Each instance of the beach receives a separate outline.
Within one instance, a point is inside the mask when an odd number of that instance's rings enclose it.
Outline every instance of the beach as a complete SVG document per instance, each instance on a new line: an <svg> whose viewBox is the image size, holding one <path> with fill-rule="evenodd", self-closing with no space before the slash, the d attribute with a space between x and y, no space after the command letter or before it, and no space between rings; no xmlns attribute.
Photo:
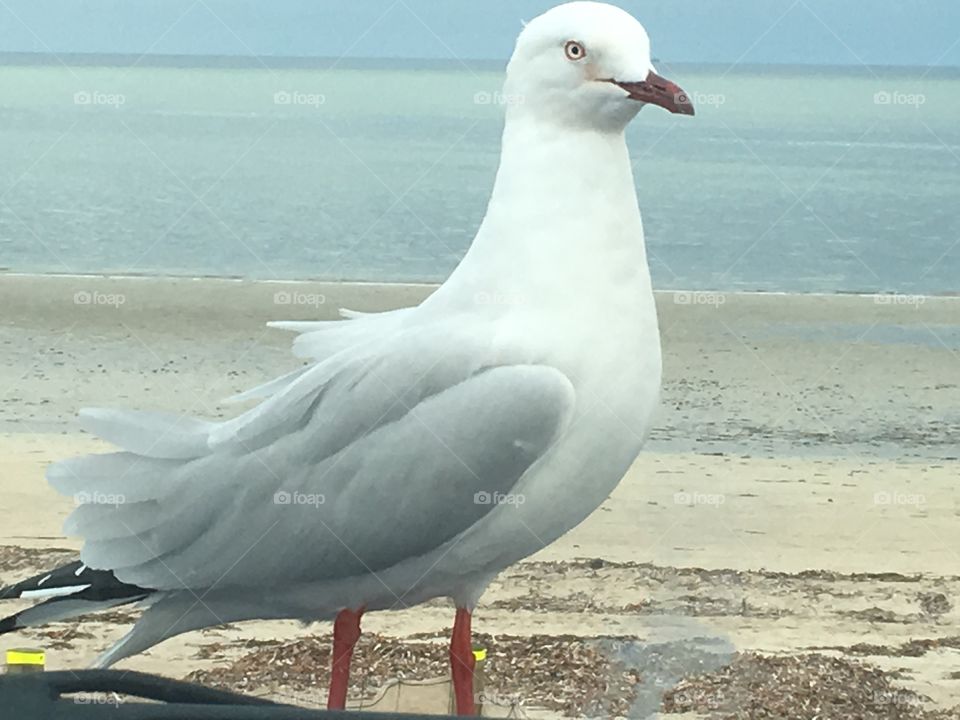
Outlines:
<svg viewBox="0 0 960 720"><path fill-rule="evenodd" d="M892 686L874 692L874 717L915 717L960 706L960 501L956 490L960 457L960 298L905 295L806 295L670 291L657 294L664 353L662 405L648 447L607 502L576 530L497 578L478 606L475 630L499 638L566 638L566 643L616 637L617 662L664 681L635 691L631 707L652 709L683 677L717 669L732 657L822 658L877 667ZM81 406L122 406L224 418L239 411L222 399L299 366L290 353L291 334L264 326L269 319L336 319L339 308L376 311L416 304L434 286L272 282L213 279L0 275L0 580L10 583L72 556L78 541L61 536L60 526L74 504L47 488L42 472L49 461L107 447L80 432L74 415ZM119 666L181 677L193 672L247 691L286 693L319 705L319 688L243 685L227 670L262 639L284 643L329 633L329 626L254 622L179 636ZM81 667L123 632L126 609L70 632L68 622L0 637L0 648L43 644L51 668ZM420 608L365 617L365 636L434 644L452 621L448 604L436 601ZM659 676L642 650L654 645L676 654L678 666ZM673 696L668 706L691 717L710 717L688 687L687 708ZM524 677L503 675L497 692L524 697ZM526 705L564 713L534 692Z"/></svg>

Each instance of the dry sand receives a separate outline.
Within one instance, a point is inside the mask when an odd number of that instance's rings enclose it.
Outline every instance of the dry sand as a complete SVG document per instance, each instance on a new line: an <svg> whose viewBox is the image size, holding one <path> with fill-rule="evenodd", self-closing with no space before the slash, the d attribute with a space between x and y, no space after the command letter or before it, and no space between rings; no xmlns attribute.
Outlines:
<svg viewBox="0 0 960 720"><path fill-rule="evenodd" d="M567 647L600 647L593 638L614 637L600 651L637 675L632 716L652 710L680 677L733 662L727 674L754 671L787 684L754 653L860 661L900 674L871 690L881 718L960 705L960 496L957 492L960 419L960 299L749 295L663 295L658 296L665 351L664 406L649 448L606 504L570 535L502 575L487 592L477 613L476 630L497 636L490 644L535 665L558 642ZM78 546L58 531L72 504L46 488L41 473L50 460L103 447L76 430L75 409L90 404L159 408L217 417L231 414L218 399L297 365L288 352L289 335L262 328L266 319L331 317L338 306L376 310L415 302L431 288L184 280L7 277L0 277L0 579L11 582L68 557ZM232 685L231 662L256 649L251 639L291 641L328 632L326 625L250 623L181 636L121 665L181 677L194 670L214 671L204 679ZM125 629L126 611L80 626L62 624L0 637L0 649L32 643L50 647L50 667L80 667ZM404 640L404 648L438 639L450 623L450 609L440 600L417 609L365 618L366 642ZM551 703L526 669L503 672L502 657L496 691L560 712L586 712L586 705ZM321 697L313 676L272 686L313 704ZM697 710L683 703L706 692L694 683L668 699L670 710ZM431 651L394 670L428 668ZM709 684L732 695L737 688L716 674ZM838 677L836 668L819 659L820 677ZM374 685L391 670L378 665L367 680ZM314 658L300 645L282 651Z"/></svg>

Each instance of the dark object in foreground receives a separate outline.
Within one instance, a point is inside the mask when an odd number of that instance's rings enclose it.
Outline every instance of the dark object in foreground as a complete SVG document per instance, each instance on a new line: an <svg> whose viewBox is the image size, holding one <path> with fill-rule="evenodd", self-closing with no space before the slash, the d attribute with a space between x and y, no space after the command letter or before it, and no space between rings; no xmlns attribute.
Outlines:
<svg viewBox="0 0 960 720"><path fill-rule="evenodd" d="M307 709L143 673L108 670L81 670L12 675L0 675L0 705L5 711L5 716L21 718L54 718L58 720L211 720L385 720L391 718L406 718L412 720L427 720L427 716L392 713L351 712ZM131 697L160 702L139 702ZM437 720L437 716L429 716L431 720Z"/></svg>

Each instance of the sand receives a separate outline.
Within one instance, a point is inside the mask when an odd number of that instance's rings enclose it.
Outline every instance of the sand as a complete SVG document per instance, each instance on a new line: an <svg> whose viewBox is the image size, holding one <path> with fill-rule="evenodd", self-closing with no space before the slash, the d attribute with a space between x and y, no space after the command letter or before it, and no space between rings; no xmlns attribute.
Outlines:
<svg viewBox="0 0 960 720"><path fill-rule="evenodd" d="M664 402L651 448L702 453L723 450L782 455L835 453L897 457L958 457L956 436L960 421L960 380L956 371L960 346L960 298L664 293L657 295L665 353ZM236 411L216 404L223 397L298 365L289 352L290 333L264 327L269 319L334 319L340 306L371 311L415 303L432 290L432 286L249 282L217 280L1 276L0 285L0 391L0 432L73 431L76 408L93 403L130 405L223 416Z"/></svg>
<svg viewBox="0 0 960 720"><path fill-rule="evenodd" d="M896 687L924 695L923 708L949 708L960 700L960 616L960 495L956 494L960 449L960 298L659 294L665 357L664 405L647 451L604 506L572 533L497 579L477 610L476 630L505 637L617 636L627 655L656 645L689 657L688 643L708 637L716 657L729 659L733 652L799 655L808 651L900 672ZM51 492L41 480L49 460L104 447L78 432L73 415L84 404L124 405L224 417L236 411L218 404L221 398L297 365L288 352L290 335L262 327L267 319L332 317L340 305L369 311L417 302L431 287L266 283L214 280L169 280L7 276L0 278L0 579L15 581L67 557L78 545L58 531L72 503ZM192 671L225 668L249 649L249 639L289 641L329 631L327 627L272 622L243 624L179 637L121 665L181 677ZM49 645L51 667L80 667L124 630L125 611L70 632L70 623L0 637L0 649L34 643ZM413 610L367 616L365 630L408 641L417 633L436 638L450 625L450 609L441 600Z"/></svg>

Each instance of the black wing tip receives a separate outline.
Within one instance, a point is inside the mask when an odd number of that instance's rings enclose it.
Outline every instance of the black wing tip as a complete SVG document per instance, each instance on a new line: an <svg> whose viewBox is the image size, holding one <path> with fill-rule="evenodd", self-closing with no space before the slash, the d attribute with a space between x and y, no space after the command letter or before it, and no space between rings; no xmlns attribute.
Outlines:
<svg viewBox="0 0 960 720"><path fill-rule="evenodd" d="M54 595L51 599L69 598L99 601L129 598L132 602L155 592L153 588L145 588L118 580L113 571L90 568L80 560L76 560L51 570L35 575L12 585L0 588L0 600L19 599L27 592L49 590L79 586L84 588L58 596Z"/></svg>
<svg viewBox="0 0 960 720"><path fill-rule="evenodd" d="M50 622L66 620L110 607L138 602L150 596L155 590L141 587L120 581L111 570L102 570L90 568L81 561L77 560L0 589L0 600L43 600L28 608L0 620L0 635L27 627L44 625Z"/></svg>

